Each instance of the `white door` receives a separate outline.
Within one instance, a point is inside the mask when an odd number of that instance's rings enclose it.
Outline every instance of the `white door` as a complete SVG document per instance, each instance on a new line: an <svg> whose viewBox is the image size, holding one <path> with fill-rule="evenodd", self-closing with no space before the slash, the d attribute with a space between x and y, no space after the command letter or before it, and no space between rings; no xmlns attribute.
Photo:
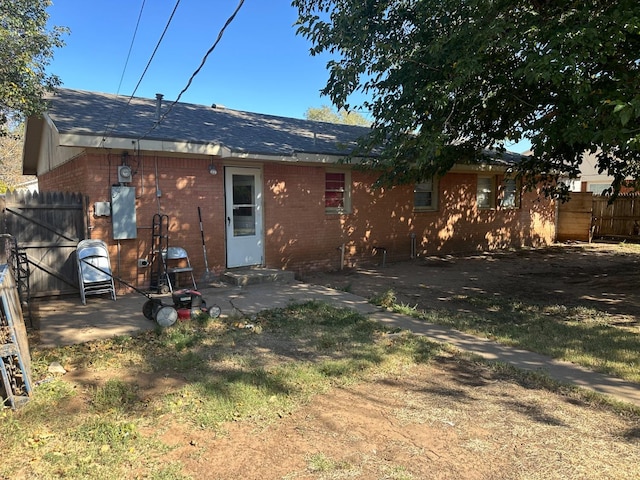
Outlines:
<svg viewBox="0 0 640 480"><path fill-rule="evenodd" d="M261 170L255 168L225 167L225 174L226 228L227 268L254 265L261 265L263 261L263 250L262 189Z"/></svg>

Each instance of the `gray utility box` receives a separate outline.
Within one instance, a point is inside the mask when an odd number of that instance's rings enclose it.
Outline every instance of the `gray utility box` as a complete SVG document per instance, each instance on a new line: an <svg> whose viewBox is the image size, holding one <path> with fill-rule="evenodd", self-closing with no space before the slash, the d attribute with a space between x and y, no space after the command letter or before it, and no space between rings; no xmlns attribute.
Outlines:
<svg viewBox="0 0 640 480"><path fill-rule="evenodd" d="M117 186L113 186L111 190L111 210L113 233L113 239L133 239L137 238L136 210L135 207L135 187Z"/></svg>

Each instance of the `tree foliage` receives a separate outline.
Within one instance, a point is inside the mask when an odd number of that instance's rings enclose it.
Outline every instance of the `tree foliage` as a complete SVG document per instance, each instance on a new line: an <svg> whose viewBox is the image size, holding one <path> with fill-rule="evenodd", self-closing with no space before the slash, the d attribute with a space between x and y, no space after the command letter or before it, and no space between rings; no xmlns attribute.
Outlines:
<svg viewBox="0 0 640 480"><path fill-rule="evenodd" d="M459 160L481 161L481 153L488 147L503 152L506 140L530 139L534 155L518 164L518 173L533 182L544 181L546 194L562 194L566 189L557 179L577 177L584 152L598 152L598 169L614 177L613 188L618 189L625 177L640 177L640 1L631 0L293 0L299 11L298 32L313 43L311 54L329 52L333 59L328 63L329 77L324 91L336 106L350 110L349 99L354 92L363 92L371 99L363 105L373 116L373 133L366 146L383 145L382 155L372 160L370 166L383 169L383 181L399 183L446 172Z"/></svg>
<svg viewBox="0 0 640 480"><path fill-rule="evenodd" d="M59 27L47 28L48 15L45 9L51 4L50 0L0 0L0 133L7 134L7 123L12 119L19 123L22 117L39 113L44 110L43 94L60 84L59 78L54 75L47 74L45 69L53 55L53 49L63 45L61 38L67 30Z"/></svg>
<svg viewBox="0 0 640 480"><path fill-rule="evenodd" d="M341 109L336 112L326 105L319 108L309 107L304 115L306 119L310 120L349 125L370 126L371 122L362 115L357 112Z"/></svg>
<svg viewBox="0 0 640 480"><path fill-rule="evenodd" d="M14 189L34 177L26 176L22 176L22 153L24 130L24 124L20 124L12 128L4 135L0 135L0 194L4 194L8 190Z"/></svg>

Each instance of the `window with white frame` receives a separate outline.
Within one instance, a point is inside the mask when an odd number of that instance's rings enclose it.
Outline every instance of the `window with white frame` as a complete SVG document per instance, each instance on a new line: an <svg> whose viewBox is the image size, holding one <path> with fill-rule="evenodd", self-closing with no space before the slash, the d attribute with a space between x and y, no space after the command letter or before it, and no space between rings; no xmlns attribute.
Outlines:
<svg viewBox="0 0 640 480"><path fill-rule="evenodd" d="M348 213L351 207L350 202L351 198L350 177L350 172L328 171L325 174L325 211L328 213Z"/></svg>
<svg viewBox="0 0 640 480"><path fill-rule="evenodd" d="M430 179L414 185L414 210L433 210L437 209L437 181L434 177Z"/></svg>
<svg viewBox="0 0 640 480"><path fill-rule="evenodd" d="M500 208L519 208L520 204L520 194L517 180L512 178L505 178L502 183L501 189L500 202Z"/></svg>
<svg viewBox="0 0 640 480"><path fill-rule="evenodd" d="M495 207L495 180L493 176L478 176L477 183L477 204L478 208L483 209L489 209Z"/></svg>

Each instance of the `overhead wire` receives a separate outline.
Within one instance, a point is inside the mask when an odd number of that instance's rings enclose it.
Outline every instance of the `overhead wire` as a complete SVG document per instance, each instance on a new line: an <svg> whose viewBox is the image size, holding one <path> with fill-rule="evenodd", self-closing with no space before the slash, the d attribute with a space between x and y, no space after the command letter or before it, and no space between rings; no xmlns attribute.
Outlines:
<svg viewBox="0 0 640 480"><path fill-rule="evenodd" d="M138 141L144 138L162 123L173 108L180 100L182 96L190 87L195 78L205 65L209 56L215 49L221 40L227 28L233 21L240 10L244 3L244 0L240 0L234 11L229 17L219 32L215 41L206 53L197 69L193 72L184 88L180 92L177 97L169 106L165 112L154 124L149 130L137 139Z"/></svg>
<svg viewBox="0 0 640 480"><path fill-rule="evenodd" d="M129 48L123 69L120 80L118 86L116 94L119 94L123 81L124 77L130 58L133 47L137 34L145 4L147 0L143 0L142 3L136 24L136 25Z"/></svg>
<svg viewBox="0 0 640 480"><path fill-rule="evenodd" d="M120 91L123 81L124 77L135 41L140 23L146 0L143 0L137 20L133 35L131 41L126 59L123 68L117 90L116 95L119 95ZM105 137L107 132L108 127L111 123L111 120L113 116L113 112L111 112L105 125L105 131L102 136Z"/></svg>
<svg viewBox="0 0 640 480"><path fill-rule="evenodd" d="M137 83L126 104L122 108L119 116L114 124L109 128L109 124L106 125L106 129L102 141L105 142L107 137L116 129L130 104L135 94L148 70L153 59L173 19L181 0L177 0L171 14L159 39Z"/></svg>

